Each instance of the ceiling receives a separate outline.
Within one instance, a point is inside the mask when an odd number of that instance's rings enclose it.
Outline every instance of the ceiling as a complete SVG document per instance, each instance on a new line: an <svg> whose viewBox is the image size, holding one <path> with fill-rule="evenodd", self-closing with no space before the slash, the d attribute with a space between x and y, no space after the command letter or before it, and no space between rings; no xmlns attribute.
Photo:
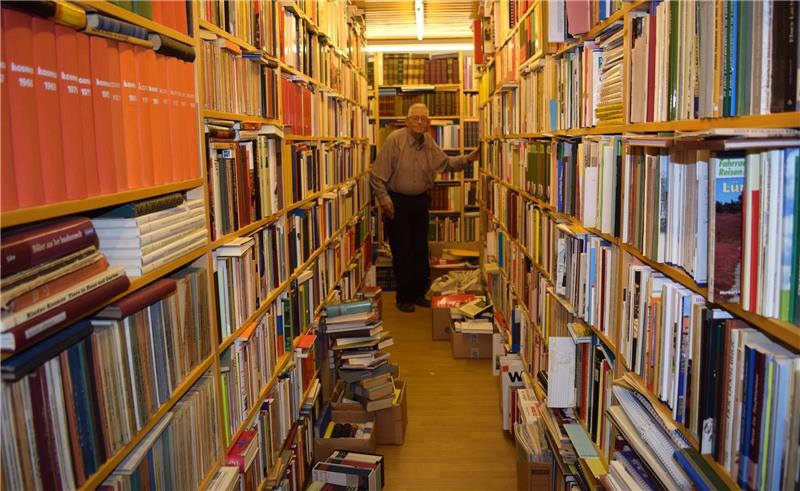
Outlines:
<svg viewBox="0 0 800 491"><path fill-rule="evenodd" d="M414 5L414 0L356 0L351 2L358 8L366 13L366 35L368 40L416 40L417 35ZM424 0L424 39L460 39L472 37L471 25L472 19L476 16L478 7L478 0Z"/></svg>

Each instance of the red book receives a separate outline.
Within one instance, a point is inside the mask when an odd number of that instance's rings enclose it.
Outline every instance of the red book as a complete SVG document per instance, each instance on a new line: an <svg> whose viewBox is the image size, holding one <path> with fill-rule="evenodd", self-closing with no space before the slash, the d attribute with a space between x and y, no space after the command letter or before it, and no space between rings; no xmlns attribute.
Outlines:
<svg viewBox="0 0 800 491"><path fill-rule="evenodd" d="M159 1L151 1L151 17L153 21L164 25L163 18L163 11L162 6L163 2Z"/></svg>
<svg viewBox="0 0 800 491"><path fill-rule="evenodd" d="M82 146L84 169L84 183L88 196L95 196L100 194L100 186L97 162L93 100L92 74L90 56L89 39L88 35L76 32L77 60L77 65L80 94L80 114Z"/></svg>
<svg viewBox="0 0 800 491"><path fill-rule="evenodd" d="M113 143L111 101L112 94L109 88L109 66L107 56L108 45L111 41L99 36L89 36L93 108L95 134L96 164L98 172L100 195L116 193L117 189L115 148Z"/></svg>
<svg viewBox="0 0 800 491"><path fill-rule="evenodd" d="M16 312L31 306L47 298L73 287L78 284L104 271L108 268L108 260L104 257L100 257L98 260L75 271L71 272L47 282L42 285L15 298L10 303L10 312Z"/></svg>
<svg viewBox="0 0 800 491"><path fill-rule="evenodd" d="M125 134L122 101L120 57L119 43L114 40L109 40L106 50L108 69L109 90L111 94L110 102L112 131L112 139L114 147L116 184L117 192L129 189L127 171L127 161L125 143ZM129 164L134 167L135 162Z"/></svg>
<svg viewBox="0 0 800 491"><path fill-rule="evenodd" d="M0 180L0 210L5 211L12 210L18 207L14 169L10 118L8 81L9 74L6 63L7 58L5 40L0 45L0 99L2 120L0 122L0 132L2 136L0 147L2 162ZM0 16L0 30L5 28L2 18Z"/></svg>
<svg viewBox="0 0 800 491"><path fill-rule="evenodd" d="M126 43L119 43L119 58L122 113L122 126L125 160L126 164L126 180L129 189L137 189L142 187L142 173L140 167L142 159L139 137L139 113L140 107L138 81L134 45Z"/></svg>
<svg viewBox="0 0 800 491"><path fill-rule="evenodd" d="M73 200L86 198L88 194L86 184L86 171L83 155L83 140L81 122L81 99L78 72L78 54L77 34L74 29L56 24L55 29L56 50L59 76L59 96L66 193L67 199Z"/></svg>
<svg viewBox="0 0 800 491"><path fill-rule="evenodd" d="M29 391L31 406L36 409L31 416L37 449L39 475L43 482L61 483L58 471L58 460L56 454L56 439L50 424L46 369L45 365L42 365L26 376Z"/></svg>
<svg viewBox="0 0 800 491"><path fill-rule="evenodd" d="M142 187L150 187L154 185L154 151L153 146L151 117L152 107L151 95L149 89L149 75L147 71L147 60L146 53L150 52L152 55L152 50L134 45L134 59L136 66L137 94L140 109L137 113L137 130L139 145L140 162L138 166L140 172L139 181Z"/></svg>
<svg viewBox="0 0 800 491"><path fill-rule="evenodd" d="M168 102L167 121L170 144L169 150L172 181L181 181L185 179L184 170L187 166L188 153L186 149L189 143L185 138L184 132L181 128L182 122L180 88L181 84L180 69L180 60L173 57L162 57L165 69L165 75L164 79Z"/></svg>
<svg viewBox="0 0 800 491"><path fill-rule="evenodd" d="M177 281L172 279L163 278L141 289L106 307L94 316L97 318L106 319L121 320L129 316L166 297L176 290Z"/></svg>
<svg viewBox="0 0 800 491"><path fill-rule="evenodd" d="M4 277L90 246L98 246L98 240L93 226L89 218L77 217L54 220L53 222L38 225L16 232L5 232L0 243L0 268Z"/></svg>
<svg viewBox="0 0 800 491"><path fill-rule="evenodd" d="M160 3L160 22L164 25L170 28L175 29L177 21L176 19L175 4L180 2L170 1L153 1L152 4Z"/></svg>
<svg viewBox="0 0 800 491"><path fill-rule="evenodd" d="M482 37L482 28L480 19L473 20L473 34L474 56L474 65L481 65L483 62Z"/></svg>
<svg viewBox="0 0 800 491"><path fill-rule="evenodd" d="M54 22L45 18L31 17L35 68L35 85L41 166L44 186L45 202L56 203L66 200L66 191L59 105L58 72L55 41Z"/></svg>
<svg viewBox="0 0 800 491"><path fill-rule="evenodd" d="M304 129L303 135L311 135L311 119L312 104L311 91L304 87L302 88L303 100L303 131Z"/></svg>
<svg viewBox="0 0 800 491"><path fill-rule="evenodd" d="M432 297L432 308L455 308L470 302L470 301L475 300L476 296L472 294L460 294L456 295L436 296Z"/></svg>
<svg viewBox="0 0 800 491"><path fill-rule="evenodd" d="M243 431L232 447L227 457L227 465L237 466L242 474L246 473L248 464L245 460L245 457L251 444L257 444L257 434L256 430L252 429Z"/></svg>
<svg viewBox="0 0 800 491"><path fill-rule="evenodd" d="M128 277L124 275L118 277L99 287L93 289L61 305L3 332L0 336L0 350L13 353L24 349L56 333L115 296L124 292L130 285Z"/></svg>
<svg viewBox="0 0 800 491"><path fill-rule="evenodd" d="M3 9L3 27L2 34L8 66L8 100L10 119L14 124L10 126L11 132L15 179L18 207L25 208L45 203L39 146L38 127L36 116L36 102L34 84L34 60L32 43L31 16L9 9Z"/></svg>

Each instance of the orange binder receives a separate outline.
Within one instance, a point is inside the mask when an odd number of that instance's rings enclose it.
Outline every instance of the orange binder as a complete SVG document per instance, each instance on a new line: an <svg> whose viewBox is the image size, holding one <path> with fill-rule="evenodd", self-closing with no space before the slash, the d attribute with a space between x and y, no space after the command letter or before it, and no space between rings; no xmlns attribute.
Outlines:
<svg viewBox="0 0 800 491"><path fill-rule="evenodd" d="M96 163L98 172L100 195L115 193L117 189L115 149L113 142L112 129L111 100L112 94L108 87L109 83L107 53L109 40L99 36L89 36L92 80L92 91L96 147Z"/></svg>
<svg viewBox="0 0 800 491"><path fill-rule="evenodd" d="M34 62L32 42L31 16L4 8L3 13L4 26L2 34L9 67L9 101L10 119L15 122L11 127L12 148L14 159L14 170L19 208L24 208L43 204L45 200L44 194L38 133L38 126L36 118L36 103L34 83ZM12 70L12 64L18 68Z"/></svg>
<svg viewBox="0 0 800 491"><path fill-rule="evenodd" d="M175 4L174 9L174 14L175 24L174 28L178 31L184 34L188 34L187 15L186 9L187 7L187 2L181 1L177 2L170 2Z"/></svg>
<svg viewBox="0 0 800 491"><path fill-rule="evenodd" d="M180 92L180 61L173 57L161 57L166 69L164 79L168 97L168 117L167 121L170 138L169 154L171 157L169 166L171 171L172 181L180 181L185 179L186 161L189 157L186 148L188 144L185 138L185 132L182 127L183 123Z"/></svg>
<svg viewBox="0 0 800 491"><path fill-rule="evenodd" d="M89 42L89 36L85 34L76 32L77 60L78 77L80 92L80 114L83 157L85 175L85 185L88 196L96 196L100 194L100 189L96 150L93 92Z"/></svg>
<svg viewBox="0 0 800 491"><path fill-rule="evenodd" d="M185 92L187 107L186 113L187 137L189 144L189 155L187 175L188 180L200 177L200 165L199 158L200 154L199 145L199 135L197 107L196 102L194 71L194 64L189 62L181 62L183 68Z"/></svg>
<svg viewBox="0 0 800 491"><path fill-rule="evenodd" d="M162 6L163 2L159 1L151 1L151 17L153 21L160 24L164 24L163 21L163 10Z"/></svg>
<svg viewBox="0 0 800 491"><path fill-rule="evenodd" d="M66 198L72 200L87 198L87 189L85 183L86 172L83 157L83 140L81 124L81 100L78 76L77 38L75 29L56 24L54 27L55 31L56 54L59 77L59 104L61 119L61 131L63 147L63 156L66 192Z"/></svg>
<svg viewBox="0 0 800 491"><path fill-rule="evenodd" d="M127 160L126 156L122 101L119 42L114 40L110 40L107 45L106 52L107 53L109 89L111 92L111 101L110 105L111 111L112 136L113 140L115 160L115 168L117 192L129 189L127 178ZM135 165L134 161L129 165Z"/></svg>
<svg viewBox="0 0 800 491"><path fill-rule="evenodd" d="M143 187L150 187L154 185L154 171L153 164L154 160L153 151L153 141L151 133L151 112L152 108L151 97L149 90L149 75L146 68L146 52L152 52L152 50L134 45L134 55L136 66L136 76L138 83L138 99L140 104L138 114L137 131L139 139L140 150L139 152L141 161L138 165L140 172L140 181Z"/></svg>
<svg viewBox="0 0 800 491"><path fill-rule="evenodd" d="M142 187L141 173L139 167L141 162L139 137L138 135L140 102L138 98L138 83L135 60L134 46L127 43L119 43L119 56L122 105L122 125L124 149L125 154L127 186L131 189L137 189Z"/></svg>
<svg viewBox="0 0 800 491"><path fill-rule="evenodd" d="M149 80L151 108L151 122L150 126L153 152L154 184L159 185L167 183L167 176L165 168L169 165L170 154L169 145L169 137L165 122L167 118L166 111L166 100L162 100L162 94L160 90L160 66L157 59L161 57L151 50L146 50L145 59Z"/></svg>
<svg viewBox="0 0 800 491"><path fill-rule="evenodd" d="M1 173L0 178L0 210L6 211L18 208L17 200L13 158L12 141L10 121L9 94L8 86L9 82L9 75L7 64L6 44L4 39L0 45L0 111L2 118L0 122L0 132L2 139L0 143L2 152L0 166ZM0 32L6 28L2 15L4 10L0 14Z"/></svg>
<svg viewBox="0 0 800 491"><path fill-rule="evenodd" d="M180 2L167 1L163 2L151 2L154 3L161 3L161 18L160 22L164 25L170 28L175 29L176 24L177 20L176 19L175 4Z"/></svg>
<svg viewBox="0 0 800 491"><path fill-rule="evenodd" d="M58 77L58 69L56 61L54 22L45 18L31 17L34 60L35 64L35 85L38 127L40 138L39 142L42 174L43 178L45 201L49 203L56 203L66 200L66 192L60 123L59 110Z"/></svg>

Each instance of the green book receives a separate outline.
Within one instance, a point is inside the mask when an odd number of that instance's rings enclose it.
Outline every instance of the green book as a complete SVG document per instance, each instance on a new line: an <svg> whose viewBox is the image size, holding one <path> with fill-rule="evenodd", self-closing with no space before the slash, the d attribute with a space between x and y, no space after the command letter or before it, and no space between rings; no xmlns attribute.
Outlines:
<svg viewBox="0 0 800 491"><path fill-rule="evenodd" d="M152 19L152 7L151 0L132 0L133 6L133 11L142 16L148 19Z"/></svg>
<svg viewBox="0 0 800 491"><path fill-rule="evenodd" d="M737 59L737 79L736 84L737 88L736 99L736 115L739 116L749 114L750 110L750 91L752 72L752 61L753 41L752 37L753 25L753 3L748 1L743 1L739 3L739 13L738 17L739 21Z"/></svg>
<svg viewBox="0 0 800 491"><path fill-rule="evenodd" d="M133 6L133 1L131 0L112 0L111 4L112 3L115 4L120 7L129 11L134 11Z"/></svg>

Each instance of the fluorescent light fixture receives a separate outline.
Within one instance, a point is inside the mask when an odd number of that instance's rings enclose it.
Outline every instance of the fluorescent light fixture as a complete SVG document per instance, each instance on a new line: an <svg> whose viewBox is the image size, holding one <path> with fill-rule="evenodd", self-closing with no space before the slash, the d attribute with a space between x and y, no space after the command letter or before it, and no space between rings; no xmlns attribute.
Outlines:
<svg viewBox="0 0 800 491"><path fill-rule="evenodd" d="M416 21L417 39L422 40L424 36L424 13L423 0L415 0L415 9Z"/></svg>
<svg viewBox="0 0 800 491"><path fill-rule="evenodd" d="M370 53L403 52L426 52L449 51L473 51L474 47L472 43L451 43L449 44L390 44L392 45L367 44L366 48L366 52Z"/></svg>

